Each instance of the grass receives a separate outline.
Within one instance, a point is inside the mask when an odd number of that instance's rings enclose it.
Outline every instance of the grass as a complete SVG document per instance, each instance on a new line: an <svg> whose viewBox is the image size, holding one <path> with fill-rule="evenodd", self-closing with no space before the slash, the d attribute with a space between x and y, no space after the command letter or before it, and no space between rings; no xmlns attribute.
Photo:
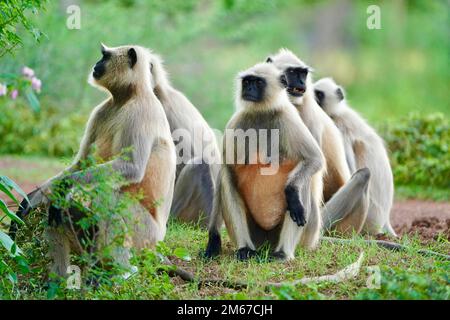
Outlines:
<svg viewBox="0 0 450 320"><path fill-rule="evenodd" d="M197 226L170 221L167 235L162 247L164 252L170 255L181 248L189 259L171 258L179 265L200 277L207 278L215 277L235 281L243 281L249 284L249 288L242 290L235 290L218 286L208 286L199 289L195 283L185 283L180 279L157 274L155 270L157 263L153 254L147 252L136 257L135 262L140 268L140 272L127 281L119 281L114 285L101 286L95 290L85 286L81 292L62 289L56 294L56 298L107 299L432 299L450 299L450 281L449 277L450 263L419 255L415 250L425 248L446 254L450 253L450 242L443 236L436 240L424 243L416 236L404 236L398 241L412 249L406 252L393 252L365 243L357 236L352 244L323 243L316 251L310 253L298 248L295 260L286 263L265 261L264 258L241 263L235 259L233 247L223 229L223 252L220 258L207 262L199 258L199 254L206 245L207 234L205 230ZM12 163L17 166L8 166L0 170L1 174L5 174L19 179L27 176L27 181L39 183L63 168L67 161L38 157L8 156L0 159L0 163ZM332 274L356 261L362 251L365 255L361 271L356 278L342 283L324 283L284 287L268 291L264 290L264 282L289 282L299 278ZM397 196L443 200L448 200L448 193L443 190L436 194L434 189L418 187L397 187ZM381 271L381 289L367 289L366 282L370 274L366 268L370 266L378 266ZM20 293L19 298L37 299L47 298L48 290L39 284L31 290L26 290Z"/></svg>
<svg viewBox="0 0 450 320"><path fill-rule="evenodd" d="M121 280L96 288L83 286L81 291L60 289L56 297L70 299L303 299L450 299L450 284L448 276L450 262L419 255L415 250L423 247L443 253L449 253L450 245L447 239L442 238L424 245L415 237L404 237L398 241L412 248L405 252L393 252L364 243L357 237L352 244L323 243L316 251L310 252L298 249L295 260L288 262L269 262L263 259L244 262L237 261L234 256L234 249L223 230L224 243L222 256L211 261L205 261L198 256L204 247L207 236L206 231L196 226L183 224L172 221L169 225L167 236L163 246L165 252L172 252L181 247L188 251L183 260L172 256L171 260L201 278L216 278L249 283L248 289L238 290L215 286L198 287L197 283L186 283L178 278L171 278L165 274L157 274L155 269L158 264L151 253L147 252L135 257L134 262L139 268L139 273L127 280ZM300 278L332 274L355 262L358 258L361 252L365 253L360 273L353 279L340 283L321 283L293 286L288 284L279 288L265 289L265 282L289 282ZM371 274L366 267L379 267L381 274L380 288L367 288L367 282ZM20 293L21 298L41 299L47 297L48 291L41 286Z"/></svg>
<svg viewBox="0 0 450 320"><path fill-rule="evenodd" d="M29 156L7 155L0 157L0 174L5 175L19 183L25 181L33 183L37 183L42 182L54 175L60 170L63 170L69 162L67 160L38 156Z"/></svg>

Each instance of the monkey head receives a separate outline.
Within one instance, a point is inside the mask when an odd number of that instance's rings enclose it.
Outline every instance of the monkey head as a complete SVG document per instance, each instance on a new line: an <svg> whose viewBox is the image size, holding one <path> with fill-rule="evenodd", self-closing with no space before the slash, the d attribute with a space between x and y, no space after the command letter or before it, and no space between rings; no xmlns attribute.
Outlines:
<svg viewBox="0 0 450 320"><path fill-rule="evenodd" d="M163 59L159 55L155 53L150 49L149 50L149 60L150 78L151 86L153 90L157 89L159 87L164 87L167 85L169 85L169 81L167 73L164 67Z"/></svg>
<svg viewBox="0 0 450 320"><path fill-rule="evenodd" d="M239 73L236 83L236 104L238 107L257 107L255 106L272 108L277 105L277 100L281 97L286 97L284 87L280 82L280 71L271 64L265 63L260 63L244 71Z"/></svg>
<svg viewBox="0 0 450 320"><path fill-rule="evenodd" d="M336 114L339 110L339 106L340 102L344 100L344 90L339 86L335 82L332 78L323 78L314 83L314 90L315 98L317 102L320 106L327 114L331 116Z"/></svg>
<svg viewBox="0 0 450 320"><path fill-rule="evenodd" d="M149 81L144 79L150 79L149 70L147 66L149 65L149 54L148 50L139 46L130 45L111 48L101 44L101 51L102 57L94 66L90 78L91 84L104 88L113 93L122 88L129 88L131 85L135 87Z"/></svg>
<svg viewBox="0 0 450 320"><path fill-rule="evenodd" d="M303 101L303 97L307 94L309 94L309 90L311 86L311 78L310 76L311 68L309 67L294 54L290 51L286 49L280 49L278 53L272 56L269 56L266 60L267 63L271 63L282 72L280 79L281 83L286 87L291 102L296 105L301 105Z"/></svg>

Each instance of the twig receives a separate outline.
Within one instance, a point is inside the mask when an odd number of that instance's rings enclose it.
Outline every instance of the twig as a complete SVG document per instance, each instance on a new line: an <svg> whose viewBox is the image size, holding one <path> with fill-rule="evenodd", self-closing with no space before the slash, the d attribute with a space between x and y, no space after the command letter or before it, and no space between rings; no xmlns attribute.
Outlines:
<svg viewBox="0 0 450 320"><path fill-rule="evenodd" d="M385 248L392 251L408 251L409 249L408 247L397 243L383 240L369 240L363 239L364 242L370 244L375 244L380 247ZM421 249L416 252L425 256L432 256L446 260L450 260L450 255L443 254L435 252L430 250L425 249ZM355 239L346 239L327 237L323 237L321 239L329 242L346 243L355 243Z"/></svg>
<svg viewBox="0 0 450 320"><path fill-rule="evenodd" d="M333 274L329 275L320 276L314 277L306 277L290 282L269 282L266 287L266 290L271 287L281 287L285 285L290 285L295 286L301 284L305 285L309 283L326 282L332 282L336 283L346 281L355 278L359 274L364 255L362 252L356 262Z"/></svg>
<svg viewBox="0 0 450 320"><path fill-rule="evenodd" d="M233 289L244 289L248 287L247 283L236 281L232 281L220 279L207 279L195 278L194 274L184 269L179 267L173 263L166 257L160 254L158 254L161 259L163 264L172 267L176 268L173 270L165 270L162 268L157 271L162 272L166 272L169 276L173 277L178 276L183 280L187 282L198 282L198 287L200 288L204 286L221 286Z"/></svg>

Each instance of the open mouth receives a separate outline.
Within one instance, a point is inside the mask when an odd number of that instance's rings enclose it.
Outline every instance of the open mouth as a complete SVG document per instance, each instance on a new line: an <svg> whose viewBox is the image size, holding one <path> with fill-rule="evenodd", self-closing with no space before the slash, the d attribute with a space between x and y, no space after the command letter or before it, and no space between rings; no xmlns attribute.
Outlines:
<svg viewBox="0 0 450 320"><path fill-rule="evenodd" d="M244 100L255 102L259 102L260 101L259 97L253 96L255 95L247 94L243 94L242 96Z"/></svg>
<svg viewBox="0 0 450 320"><path fill-rule="evenodd" d="M305 88L297 87L288 87L288 89L287 90L290 95L297 97L301 97L305 92Z"/></svg>

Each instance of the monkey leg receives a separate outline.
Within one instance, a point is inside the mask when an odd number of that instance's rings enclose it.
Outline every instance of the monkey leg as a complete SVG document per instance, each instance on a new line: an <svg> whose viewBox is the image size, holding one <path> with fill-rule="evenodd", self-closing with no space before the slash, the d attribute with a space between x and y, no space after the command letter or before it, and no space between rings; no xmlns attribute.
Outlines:
<svg viewBox="0 0 450 320"><path fill-rule="evenodd" d="M383 227L383 232L384 232L394 237L398 237L397 233L396 233L391 224L389 220L389 216L388 219L386 223Z"/></svg>
<svg viewBox="0 0 450 320"><path fill-rule="evenodd" d="M70 241L65 228L61 227L62 228L49 227L46 231L46 236L48 240L49 244L49 255L52 261L52 264L50 268L50 273L54 273L64 278L67 274L67 269L70 263Z"/></svg>
<svg viewBox="0 0 450 320"><path fill-rule="evenodd" d="M389 211L385 209L382 209L380 205L376 203L372 197L370 203L368 210L368 214L362 230L363 233L370 235L377 235L381 233L386 233L391 236L396 237L398 236L392 227L389 220Z"/></svg>
<svg viewBox="0 0 450 320"><path fill-rule="evenodd" d="M218 192L214 199L213 204L212 212L210 217L208 229L208 241L206 249L203 255L206 258L212 258L219 255L221 251L221 241L220 230L223 223L223 218L221 209L217 206L222 203L221 201L220 192ZM220 185L220 181L217 185L219 191Z"/></svg>
<svg viewBox="0 0 450 320"><path fill-rule="evenodd" d="M144 207L140 203L133 205L130 209L131 215L125 219L125 223L128 227L127 234L128 239L126 239L125 244L131 247L132 246L138 249L153 248L157 242L161 241L164 239L166 231L166 225L165 221L159 221L165 219L158 219L158 216L154 216Z"/></svg>
<svg viewBox="0 0 450 320"><path fill-rule="evenodd" d="M319 241L321 228L321 217L319 208L316 201L312 200L306 208L306 222L304 226L299 226L297 222L287 216L284 219L280 234L279 242L275 249L274 257L280 259L285 259L289 260L294 259L295 250L299 242L305 249L314 249L317 245Z"/></svg>
<svg viewBox="0 0 450 320"><path fill-rule="evenodd" d="M208 244L205 256L209 258L209 254L220 242L219 228L221 221L220 215L224 219L227 230L231 239L238 249L237 254L239 258L245 259L249 257L247 253L256 250L251 238L249 228L247 222L245 204L237 190L228 167L223 166L220 171L217 189L219 194L215 199L213 207L212 219L210 223L209 238ZM245 249L246 255L241 254Z"/></svg>
<svg viewBox="0 0 450 320"><path fill-rule="evenodd" d="M201 222L204 226L210 218L213 204L214 190L214 178L209 164L203 163L197 164L192 161L185 165L177 179L175 186L173 201L171 212L174 216L185 222Z"/></svg>
<svg viewBox="0 0 450 320"><path fill-rule="evenodd" d="M322 224L322 219L319 207L317 206L315 201L312 201L311 210L308 216L308 220L305 226L300 239L300 243L302 247L311 250L315 248L319 242L321 232Z"/></svg>
<svg viewBox="0 0 450 320"><path fill-rule="evenodd" d="M362 168L355 172L351 178L325 205L322 211L323 223L324 221L323 228L326 232L334 230L344 234L350 234L353 232L359 233L364 225L367 216L369 204L369 197L368 188L370 176L370 172L368 168Z"/></svg>

